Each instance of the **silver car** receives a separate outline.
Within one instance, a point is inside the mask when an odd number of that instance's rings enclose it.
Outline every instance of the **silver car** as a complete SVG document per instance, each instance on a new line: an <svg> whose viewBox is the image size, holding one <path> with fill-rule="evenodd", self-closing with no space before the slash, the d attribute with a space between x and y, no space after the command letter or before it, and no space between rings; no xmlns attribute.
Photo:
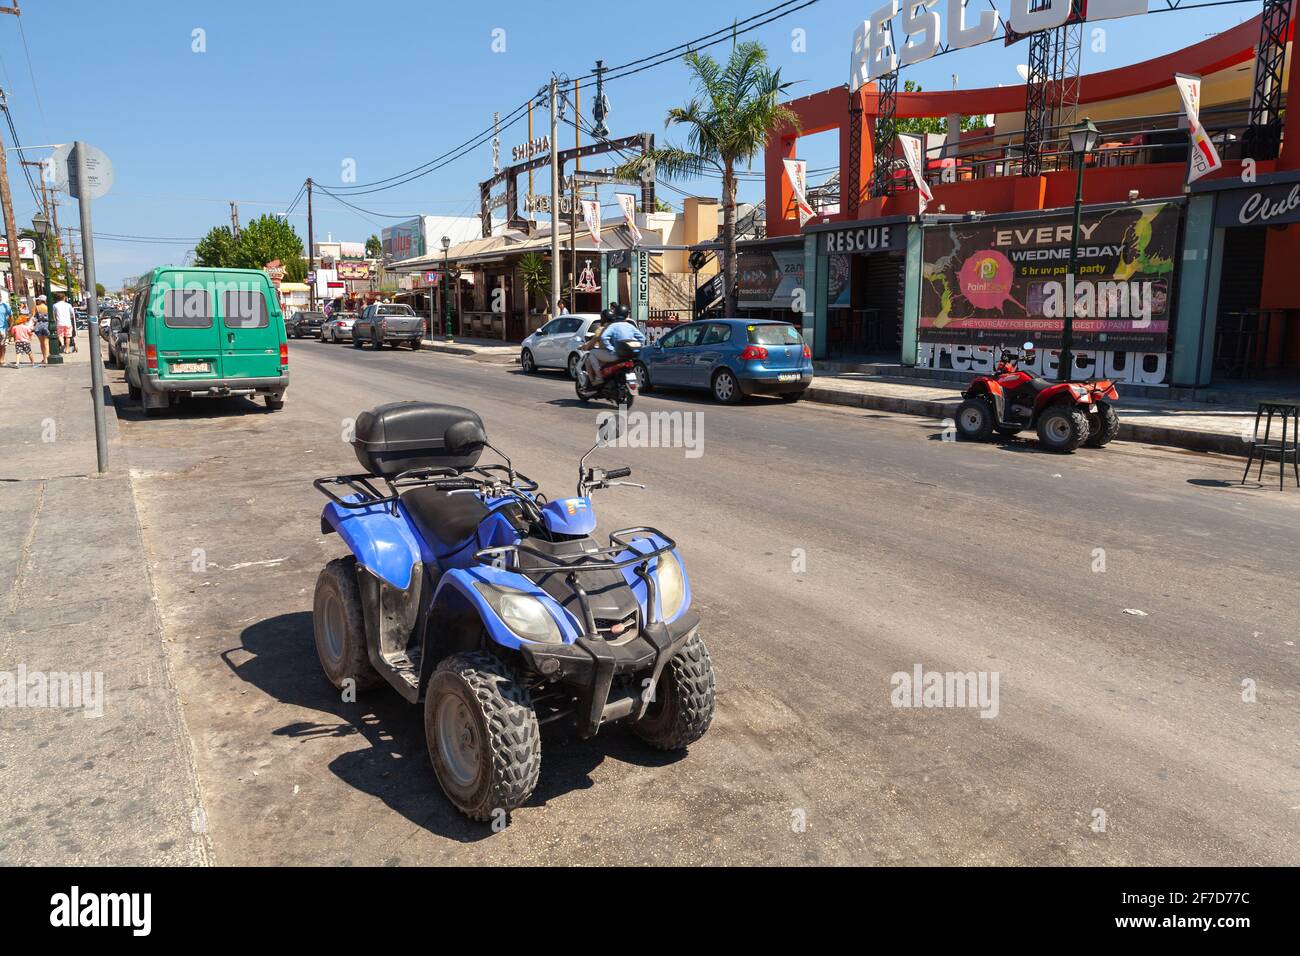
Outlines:
<svg viewBox="0 0 1300 956"><path fill-rule="evenodd" d="M354 312L339 312L333 314L321 327L321 341L335 343L351 340L353 326L358 314Z"/></svg>
<svg viewBox="0 0 1300 956"><path fill-rule="evenodd" d="M541 368L567 369L570 378L576 378L577 370L582 355L577 350L589 337L600 320L599 313L575 313L563 315L553 319L523 340L520 357L520 364L525 372L531 373Z"/></svg>

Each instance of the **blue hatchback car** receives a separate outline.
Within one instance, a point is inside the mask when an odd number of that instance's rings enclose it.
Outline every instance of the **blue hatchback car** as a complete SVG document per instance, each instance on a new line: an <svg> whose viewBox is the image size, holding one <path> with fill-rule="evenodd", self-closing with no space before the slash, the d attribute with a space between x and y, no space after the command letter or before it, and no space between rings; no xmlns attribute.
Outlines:
<svg viewBox="0 0 1300 956"><path fill-rule="evenodd" d="M686 387L709 389L718 402L732 404L752 394L774 394L786 401L797 401L813 381L812 355L799 330L789 323L772 320L712 319L683 324L671 330L656 343L643 349L636 366L643 392L658 387Z"/></svg>

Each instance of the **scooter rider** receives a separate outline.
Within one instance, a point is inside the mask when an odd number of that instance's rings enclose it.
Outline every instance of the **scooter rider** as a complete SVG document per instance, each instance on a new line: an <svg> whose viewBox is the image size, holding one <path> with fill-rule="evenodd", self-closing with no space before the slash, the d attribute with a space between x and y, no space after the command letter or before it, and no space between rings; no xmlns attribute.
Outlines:
<svg viewBox="0 0 1300 956"><path fill-rule="evenodd" d="M617 342L633 340L644 345L646 340L644 333L634 324L627 320L631 312L626 305L620 304L612 309L607 309L602 312L602 324L598 327L597 334L587 343L589 350L585 364L589 381L598 384L603 380L603 367L619 360L616 352ZM613 321L605 321L607 313L611 315Z"/></svg>

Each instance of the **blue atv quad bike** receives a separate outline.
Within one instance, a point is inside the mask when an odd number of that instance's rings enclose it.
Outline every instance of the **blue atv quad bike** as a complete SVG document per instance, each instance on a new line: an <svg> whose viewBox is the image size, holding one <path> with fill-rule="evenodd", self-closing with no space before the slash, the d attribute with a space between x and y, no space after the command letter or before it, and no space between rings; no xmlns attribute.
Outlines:
<svg viewBox="0 0 1300 956"><path fill-rule="evenodd" d="M358 416L352 445L365 473L317 479L313 485L330 499L321 516L322 533L337 532L353 554L328 562L317 580L313 612L315 644L323 669L335 687L371 688L387 681L412 704L423 702L427 745L436 776L449 799L467 816L483 821L523 805L538 783L541 755L539 725L562 719L574 721L579 735L591 738L606 724L623 719L648 745L665 750L683 749L704 735L713 717L715 686L710 657L698 632L699 616L691 607L690 585L673 539L651 527L612 531L604 548L592 536L597 524L590 493L624 483L631 470L586 467L591 452L617 435L617 418L602 424L599 441L580 459L577 496L550 501L489 444L480 417L468 408L405 401L378 407ZM485 447L500 456L505 464L477 464Z"/></svg>

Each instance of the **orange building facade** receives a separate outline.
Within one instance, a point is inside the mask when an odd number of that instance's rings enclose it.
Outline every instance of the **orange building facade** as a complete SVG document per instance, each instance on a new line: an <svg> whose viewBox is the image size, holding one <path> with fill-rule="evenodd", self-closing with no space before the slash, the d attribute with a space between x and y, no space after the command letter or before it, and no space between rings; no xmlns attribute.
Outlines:
<svg viewBox="0 0 1300 956"><path fill-rule="evenodd" d="M992 124L928 146L924 174L933 196L924 212L912 176L896 170L888 194L870 195L875 169L872 135L880 106L873 83L854 93L862 122L853 123L847 86L790 101L801 128L774 131L764 157L768 235L802 243L809 305L802 322L819 358L855 353L881 357L897 354L903 364L965 372L991 364L992 349L1029 328L1044 339L1044 362L1053 362L1051 323L1033 321L1043 284L1032 276L1061 277L1059 227L1072 211L1077 175L1064 148L1035 175L1024 175L1020 146L1026 95L1025 86L896 94L895 118L990 116ZM1084 228L1099 229L1094 249L1122 273L1149 269L1159 316L1146 329L1098 322L1078 371L1110 374L1137 384L1201 388L1233 377L1300 377L1300 170L1300 111L1283 113L1282 142L1274 159L1244 160L1242 145L1260 34L1258 16L1200 43L1152 60L1079 77L1078 117L1091 117L1101 129L1101 147L1086 159L1083 178ZM822 205L801 228L785 160L798 158L799 138L832 130L839 132L839 203ZM1187 186L1188 140L1175 73L1201 76L1201 120L1220 148L1224 167ZM993 258L1018 274L1005 291L1006 308L953 293L959 281L955 258L992 245L994 238L1006 248L979 253L989 269ZM1284 103L1296 92L1300 77L1286 69ZM857 169L851 161L853 129L859 130Z"/></svg>

